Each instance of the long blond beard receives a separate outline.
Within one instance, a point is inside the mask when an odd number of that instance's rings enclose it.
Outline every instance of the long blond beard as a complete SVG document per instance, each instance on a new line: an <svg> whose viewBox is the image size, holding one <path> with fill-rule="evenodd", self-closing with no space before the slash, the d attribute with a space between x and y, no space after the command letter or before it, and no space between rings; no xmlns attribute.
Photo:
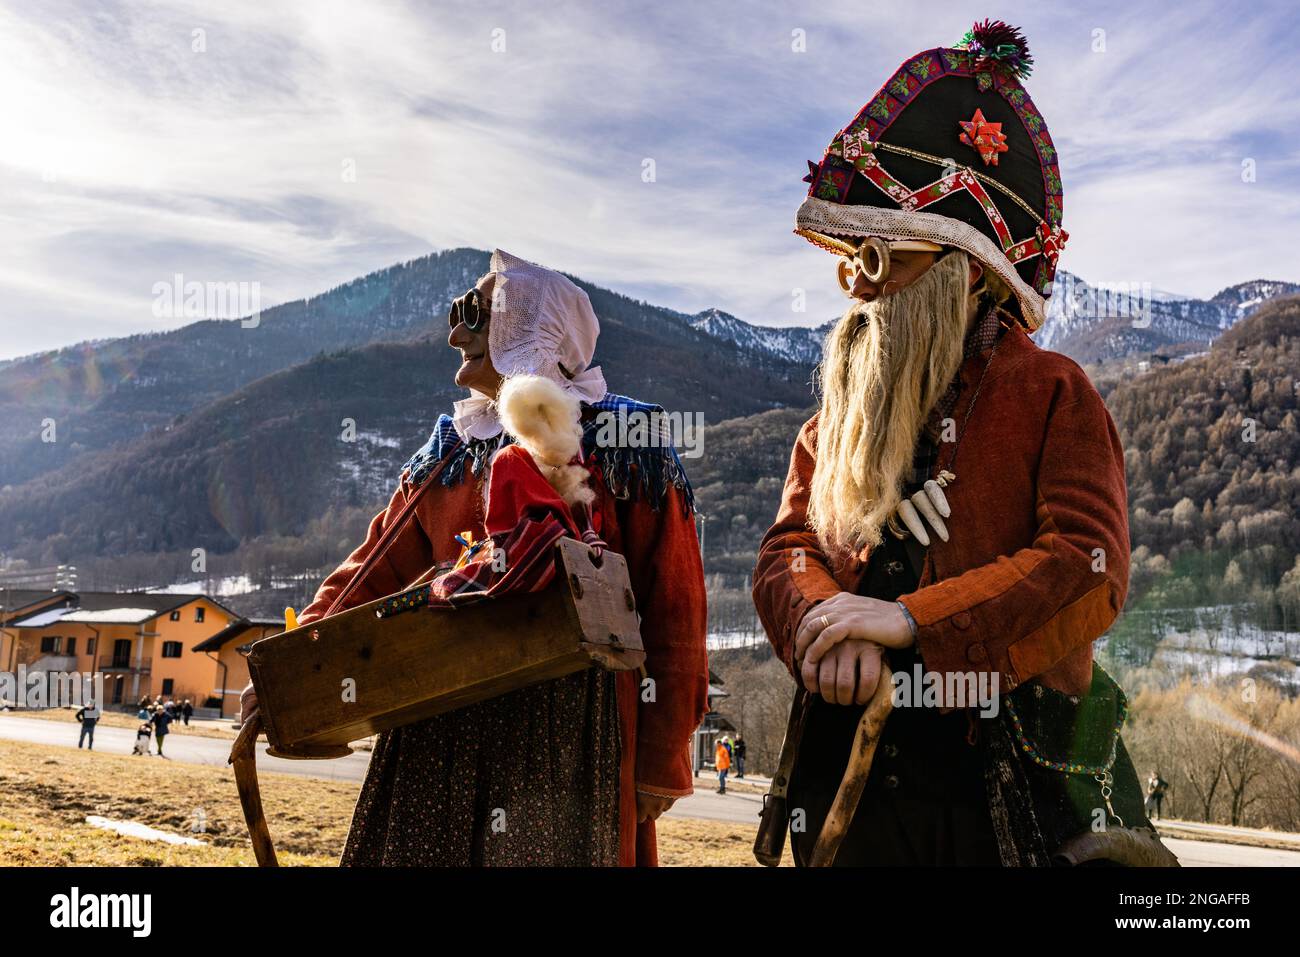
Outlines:
<svg viewBox="0 0 1300 957"><path fill-rule="evenodd" d="M829 335L821 368L822 392L814 473L808 511L809 522L828 553L841 554L881 544L883 527L901 501L904 483L912 466L916 443L926 418L961 366L969 297L967 254L956 249L940 259L920 280L892 295L850 308Z"/></svg>

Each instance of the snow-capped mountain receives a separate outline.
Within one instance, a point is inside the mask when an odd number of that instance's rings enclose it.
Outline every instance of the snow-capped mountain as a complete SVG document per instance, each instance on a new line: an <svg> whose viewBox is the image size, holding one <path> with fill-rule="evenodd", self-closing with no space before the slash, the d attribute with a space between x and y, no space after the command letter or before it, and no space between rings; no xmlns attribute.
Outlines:
<svg viewBox="0 0 1300 957"><path fill-rule="evenodd" d="M1300 284L1276 281L1255 280L1228 287L1207 301L1152 289L1149 284L1104 287L1092 285L1063 270L1057 274L1045 324L1034 336L1039 346L1064 353L1083 363L1122 357L1131 354L1204 348L1224 331L1272 298L1300 293Z"/></svg>
<svg viewBox="0 0 1300 957"><path fill-rule="evenodd" d="M690 325L705 334L730 342L742 348L773 355L801 364L812 365L820 361L822 342L830 324L815 328L789 326L785 327L762 326L749 323L714 307L686 318Z"/></svg>
<svg viewBox="0 0 1300 957"><path fill-rule="evenodd" d="M1040 347L1062 352L1083 363L1144 353L1198 351L1270 299L1300 293L1300 284L1279 281L1255 280L1228 287L1207 301L1139 284L1129 287L1092 285L1067 272L1059 271L1049 303L1046 323L1033 337ZM745 349L812 366L820 360L823 340L835 320L815 328L766 326L750 323L715 308L683 318L695 329Z"/></svg>
<svg viewBox="0 0 1300 957"><path fill-rule="evenodd" d="M1226 321L1223 328L1227 328L1248 315L1265 302L1278 297L1300 293L1300 284L1260 279L1249 281L1226 288L1214 296L1211 301L1219 305L1224 311Z"/></svg>

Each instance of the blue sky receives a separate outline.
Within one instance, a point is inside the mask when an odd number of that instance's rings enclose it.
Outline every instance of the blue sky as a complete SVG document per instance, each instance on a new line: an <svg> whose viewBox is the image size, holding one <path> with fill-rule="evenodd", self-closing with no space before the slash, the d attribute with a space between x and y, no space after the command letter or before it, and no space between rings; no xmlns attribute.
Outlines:
<svg viewBox="0 0 1300 957"><path fill-rule="evenodd" d="M184 322L153 315L153 285L180 272L188 281L260 283L263 307L311 294L394 262L453 246L500 247L638 297L693 313L713 305L765 325L818 324L841 311L829 257L790 234L806 167L906 56L957 40L976 18L1000 17L1024 29L1037 62L1028 86L1060 150L1069 241L1061 266L1092 282L1150 282L1155 288L1205 297L1230 284L1260 277L1300 281L1293 235L1300 224L1300 83L1293 72L1300 27L1286 4L1090 3L1084 13L1047 3L383 3L329 2L0 2L0 359L93 338L160 330ZM795 289L807 290L806 312L793 310ZM791 49L795 30L805 31L806 52ZM646 159L654 160L655 182L642 180ZM1255 181L1241 181L1246 160L1254 162Z"/></svg>

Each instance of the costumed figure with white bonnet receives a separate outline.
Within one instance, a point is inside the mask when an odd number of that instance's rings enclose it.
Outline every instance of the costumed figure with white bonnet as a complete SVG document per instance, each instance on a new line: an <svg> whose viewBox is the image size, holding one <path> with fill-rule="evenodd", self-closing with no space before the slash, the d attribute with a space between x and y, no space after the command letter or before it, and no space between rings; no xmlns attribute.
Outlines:
<svg viewBox="0 0 1300 957"><path fill-rule="evenodd" d="M608 866L657 864L655 819L694 788L688 745L707 708L706 599L691 487L670 438L608 426L631 417L662 423L663 409L610 392L593 359L600 327L586 291L556 272L496 249L487 274L450 306L448 344L462 355L455 382L470 393L437 421L427 442L404 465L389 504L371 522L366 538L322 585L298 624L319 619L343 592L343 609L373 601L427 580L441 597L489 586L495 571L487 557L499 548L507 562L551 533L577 537L625 557L646 654L644 673L595 668L532 685L379 735L356 807L341 864L366 866ZM419 489L414 515L350 593L348 584ZM245 692L245 715L257 704L251 689Z"/></svg>

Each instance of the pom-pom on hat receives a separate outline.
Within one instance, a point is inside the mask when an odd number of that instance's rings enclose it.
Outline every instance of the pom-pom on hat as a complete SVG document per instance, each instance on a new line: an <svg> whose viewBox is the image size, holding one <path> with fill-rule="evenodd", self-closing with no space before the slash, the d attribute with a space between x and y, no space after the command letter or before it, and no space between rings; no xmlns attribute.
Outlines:
<svg viewBox="0 0 1300 957"><path fill-rule="evenodd" d="M1021 83L1034 63L1021 31L998 20L976 23L957 45L926 50L906 61L829 144L820 163L809 162L809 194L797 212L797 233L837 255L849 252L861 237L872 235L889 240L926 240L963 249L1005 281L1014 293L1021 321L1031 333L1042 325L1058 258L1069 235L1061 227L1063 194L1056 152L1044 121Z"/></svg>

